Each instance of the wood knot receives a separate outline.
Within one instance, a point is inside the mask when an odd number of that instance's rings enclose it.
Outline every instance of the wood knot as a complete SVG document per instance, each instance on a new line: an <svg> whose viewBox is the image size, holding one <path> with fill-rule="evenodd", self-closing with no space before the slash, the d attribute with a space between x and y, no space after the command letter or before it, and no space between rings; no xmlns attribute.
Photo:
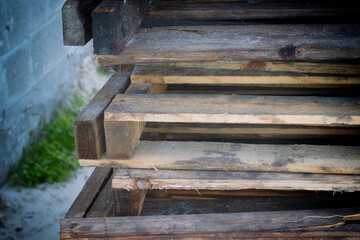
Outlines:
<svg viewBox="0 0 360 240"><path fill-rule="evenodd" d="M136 185L138 189L151 189L152 185L148 180L144 179L139 179L136 181Z"/></svg>
<svg viewBox="0 0 360 240"><path fill-rule="evenodd" d="M292 45L288 45L283 47L278 51L279 56L284 59L288 58L293 57L295 56L296 46Z"/></svg>
<svg viewBox="0 0 360 240"><path fill-rule="evenodd" d="M263 61L250 61L244 66L244 70L247 71L260 71L265 67L267 63Z"/></svg>

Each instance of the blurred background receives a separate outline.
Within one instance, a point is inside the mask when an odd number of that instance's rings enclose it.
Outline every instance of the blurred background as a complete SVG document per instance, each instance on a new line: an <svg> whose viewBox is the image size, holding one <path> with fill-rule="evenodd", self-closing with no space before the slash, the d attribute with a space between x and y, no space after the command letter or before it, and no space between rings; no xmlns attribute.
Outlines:
<svg viewBox="0 0 360 240"><path fill-rule="evenodd" d="M72 125L74 119L84 105L103 84L109 78L95 62L92 52L92 41L84 47L71 47L63 45L61 10L64 0L0 0L0 188L0 239L58 239L59 222L83 186L92 169L79 169L74 151Z"/></svg>

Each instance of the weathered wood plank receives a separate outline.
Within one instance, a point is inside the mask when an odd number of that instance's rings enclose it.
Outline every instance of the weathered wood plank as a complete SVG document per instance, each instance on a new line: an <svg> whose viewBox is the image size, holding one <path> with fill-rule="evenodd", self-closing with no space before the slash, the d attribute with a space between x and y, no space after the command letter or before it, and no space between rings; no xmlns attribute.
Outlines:
<svg viewBox="0 0 360 240"><path fill-rule="evenodd" d="M141 214L141 216L158 215L198 214L221 213L249 212L268 211L283 211L313 209L346 208L359 207L360 194L356 193L342 193L305 191L249 191L201 191L201 196L195 191L183 190L184 191L175 190L169 190L165 191L157 190L149 190L147 194Z"/></svg>
<svg viewBox="0 0 360 240"><path fill-rule="evenodd" d="M338 1L321 1L260 1L256 2L240 1L207 1L187 2L185 3L177 1L153 1L153 7L149 14L150 17L155 18L181 20L231 20L235 19L239 20L256 19L265 19L300 18L299 21L308 18L319 18L323 17L330 18L348 18L355 15L358 10L358 6L352 1L348 1L341 3Z"/></svg>
<svg viewBox="0 0 360 240"><path fill-rule="evenodd" d="M337 191L352 192L360 190L359 182L360 175L344 175L292 173L258 172L229 172L224 170L220 171L199 171L191 170L187 171L171 170L157 170L159 171L144 169L117 169L114 174L112 185L112 189L124 189L133 191L140 190L149 190L153 189L164 190L170 189L175 190L197 190L201 195L201 190L244 190L248 189L271 190L280 190L289 191L293 190L302 191Z"/></svg>
<svg viewBox="0 0 360 240"><path fill-rule="evenodd" d="M322 97L314 97L258 96L216 95L202 95L172 94L150 95L133 94L131 95L117 95L109 106L105 112L105 122L117 121L132 122L189 122L194 123L199 122L203 123L266 124L327 126L360 126L360 98Z"/></svg>
<svg viewBox="0 0 360 240"><path fill-rule="evenodd" d="M67 0L64 4L62 10L63 37L64 45L78 46L82 46L86 44L92 37L92 24L91 13L94 8L102 1L100 0Z"/></svg>
<svg viewBox="0 0 360 240"><path fill-rule="evenodd" d="M149 0L116 1L108 0L103 0L97 8L92 12L93 24L94 52L97 54L115 54L119 53L126 43L129 38L134 34L141 24L142 18L146 13L149 6Z"/></svg>
<svg viewBox="0 0 360 240"><path fill-rule="evenodd" d="M360 228L360 224L345 224L347 216L359 213L360 209L324 209L319 210L278 211L234 213L222 214L201 214L183 215L161 216L125 217L93 218L79 219L65 219L61 220L61 239L97 239L101 238L108 239L119 239L123 238L130 239L152 239L161 237L166 238L187 239L191 238L202 239L225 239L238 237L249 238L308 238L312 239L314 238L339 237L339 238L359 236Z"/></svg>
<svg viewBox="0 0 360 240"><path fill-rule="evenodd" d="M108 121L104 123L106 143L106 154L107 158L126 158L130 157L134 149L135 148L145 126L146 122L126 122L112 121ZM166 89L166 85L160 84L131 84L129 88L125 93L126 95L131 94L155 94L164 92Z"/></svg>
<svg viewBox="0 0 360 240"><path fill-rule="evenodd" d="M299 85L285 85L281 84L277 85L216 85L190 84L177 84L175 85L169 84L166 93L171 94L225 94L248 95L284 96L343 96L345 97L360 96L360 85L338 85L334 84L326 85L322 84L318 85L317 84Z"/></svg>
<svg viewBox="0 0 360 240"><path fill-rule="evenodd" d="M359 145L358 139L360 135L360 128L317 127L306 126L272 125L250 125L228 124L212 124L190 123L164 123L148 122L140 139L143 140L153 140L157 141L161 140L192 141L221 141L234 142L264 144L268 143L277 144L296 144L351 145Z"/></svg>
<svg viewBox="0 0 360 240"><path fill-rule="evenodd" d="M343 25L295 25L287 25L250 25L214 26L175 26L148 28L141 28L126 45L122 52L118 55L99 55L98 60L102 66L110 65L144 63L173 62L220 61L241 61L256 60L260 61L275 60L331 60L354 59L360 58L360 26L355 24Z"/></svg>
<svg viewBox="0 0 360 240"><path fill-rule="evenodd" d="M86 183L68 211L65 216L65 218L83 218L91 208L94 202L102 191L105 185L108 181L112 173L112 168L95 168L92 174Z"/></svg>
<svg viewBox="0 0 360 240"><path fill-rule="evenodd" d="M132 73L131 78L131 82L144 83L183 84L188 84L245 85L291 85L296 85L300 87L315 85L321 85L324 87L334 85L360 84L360 65L333 64L325 63L275 62L250 61L248 62L242 62L234 63L228 67L237 65L238 69L225 69L226 65L225 63L222 69L218 69L208 68L212 65L205 65L205 67L182 67L182 63L178 66L152 65L137 65ZM332 75L326 70L331 68Z"/></svg>
<svg viewBox="0 0 360 240"><path fill-rule="evenodd" d="M105 138L103 121L104 117L104 112L106 108L110 103L116 94L124 92L130 83L130 77L131 69L123 73L115 73L77 117L74 124L74 132L76 149L78 158L96 159L100 158L105 149Z"/></svg>
<svg viewBox="0 0 360 240"><path fill-rule="evenodd" d="M101 191L98 196L94 201L93 204L89 210L86 215L86 217L103 217L114 216L114 203L115 201L113 192L111 187L113 174L112 176L112 173L111 176L107 177L107 181L105 185Z"/></svg>
<svg viewBox="0 0 360 240"><path fill-rule="evenodd" d="M122 189L113 189L114 194L115 198L115 216L139 216L141 212L146 194L147 190L138 190L130 191Z"/></svg>
<svg viewBox="0 0 360 240"><path fill-rule="evenodd" d="M164 142L140 141L133 155L130 159L104 159L94 161L82 159L78 160L82 166L107 166L123 168L168 169L207 170L240 171L267 171L290 172L329 173L356 174L360 174L360 148L357 146L338 146L294 145L273 145L208 142Z"/></svg>

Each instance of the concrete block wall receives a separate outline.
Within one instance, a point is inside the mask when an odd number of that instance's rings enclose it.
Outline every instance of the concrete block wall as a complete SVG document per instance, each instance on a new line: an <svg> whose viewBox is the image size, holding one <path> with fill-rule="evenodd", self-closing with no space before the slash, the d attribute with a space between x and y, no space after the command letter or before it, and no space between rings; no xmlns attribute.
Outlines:
<svg viewBox="0 0 360 240"><path fill-rule="evenodd" d="M64 0L0 0L0 167L0 186L6 181L10 167L22 157L24 146L28 145L31 139L37 136L42 126L49 121L55 109L70 93L74 83L81 75L80 65L85 57L92 54L92 42L88 43L85 47L71 47L63 45L61 10Z"/></svg>

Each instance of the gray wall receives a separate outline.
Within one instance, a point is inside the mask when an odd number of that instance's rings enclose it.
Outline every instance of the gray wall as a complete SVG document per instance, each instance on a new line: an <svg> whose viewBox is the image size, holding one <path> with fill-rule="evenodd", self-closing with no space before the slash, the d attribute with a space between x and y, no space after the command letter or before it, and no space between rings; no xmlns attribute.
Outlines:
<svg viewBox="0 0 360 240"><path fill-rule="evenodd" d="M54 110L69 93L74 83L81 73L80 65L84 57L92 54L92 43L88 43L86 47L72 47L64 46L62 41L62 29L61 10L64 0L0 0L0 185L5 182L11 165L19 161L23 152L23 147L29 144L30 140L38 135L40 129L50 118Z"/></svg>

